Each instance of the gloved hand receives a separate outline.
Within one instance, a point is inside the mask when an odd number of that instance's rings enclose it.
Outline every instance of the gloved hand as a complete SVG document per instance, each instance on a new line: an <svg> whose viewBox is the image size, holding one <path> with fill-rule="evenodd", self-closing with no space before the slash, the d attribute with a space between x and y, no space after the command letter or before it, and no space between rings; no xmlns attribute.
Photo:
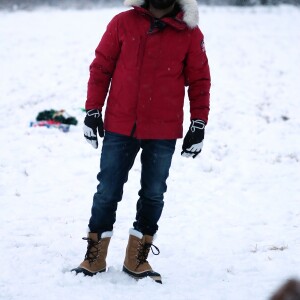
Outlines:
<svg viewBox="0 0 300 300"><path fill-rule="evenodd" d="M205 122L201 120L192 120L188 131L184 139L182 149L181 155L185 157L191 157L191 155L194 159L201 151L203 146L203 142L205 131Z"/></svg>
<svg viewBox="0 0 300 300"><path fill-rule="evenodd" d="M84 122L83 130L84 132L84 136L88 143L90 143L96 150L98 147L97 128L98 130L99 136L103 138L104 134L103 124L101 111L97 109L87 110L86 116Z"/></svg>

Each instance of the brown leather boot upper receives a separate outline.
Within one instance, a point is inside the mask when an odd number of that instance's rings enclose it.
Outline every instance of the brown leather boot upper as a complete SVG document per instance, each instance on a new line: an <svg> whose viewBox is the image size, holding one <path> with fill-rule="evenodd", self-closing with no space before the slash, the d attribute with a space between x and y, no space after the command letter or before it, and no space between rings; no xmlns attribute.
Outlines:
<svg viewBox="0 0 300 300"><path fill-rule="evenodd" d="M129 238L128 244L126 250L126 254L125 258L124 265L129 271L136 273L141 273L147 271L152 271L152 269L150 265L147 260L146 260L149 253L150 247L152 243L154 237L145 235L142 239L140 239L134 235L130 235Z"/></svg>
<svg viewBox="0 0 300 300"><path fill-rule="evenodd" d="M130 234L126 250L126 254L123 267L123 271L133 277L137 279L141 279L147 277L149 277L156 281L156 282L161 283L161 277L159 273L153 271L152 268L147 260L148 255L150 250L152 246L158 251L156 254L152 251L155 255L159 254L159 249L152 244L153 240L153 237L148 235L144 235L140 238L133 234Z"/></svg>
<svg viewBox="0 0 300 300"><path fill-rule="evenodd" d="M73 270L79 273L83 273L91 276L97 273L106 271L106 260L107 252L109 244L111 238L109 237L98 239L98 233L89 233L87 238L83 238L88 241L88 245L86 254L83 262L79 266L79 267Z"/></svg>

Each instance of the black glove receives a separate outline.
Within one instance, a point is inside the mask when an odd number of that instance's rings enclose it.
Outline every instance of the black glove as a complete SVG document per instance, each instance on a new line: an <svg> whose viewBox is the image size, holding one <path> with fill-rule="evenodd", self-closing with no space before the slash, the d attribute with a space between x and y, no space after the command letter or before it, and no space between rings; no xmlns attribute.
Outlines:
<svg viewBox="0 0 300 300"><path fill-rule="evenodd" d="M97 128L98 130L99 136L103 138L104 134L103 124L101 111L97 109L91 109L93 110L88 110L84 121L83 132L84 130L84 136L88 143L90 143L96 150L98 147Z"/></svg>
<svg viewBox="0 0 300 300"><path fill-rule="evenodd" d="M184 139L182 149L181 155L185 157L191 157L191 155L194 159L201 151L203 146L203 142L205 131L205 122L201 120L192 120L188 131Z"/></svg>

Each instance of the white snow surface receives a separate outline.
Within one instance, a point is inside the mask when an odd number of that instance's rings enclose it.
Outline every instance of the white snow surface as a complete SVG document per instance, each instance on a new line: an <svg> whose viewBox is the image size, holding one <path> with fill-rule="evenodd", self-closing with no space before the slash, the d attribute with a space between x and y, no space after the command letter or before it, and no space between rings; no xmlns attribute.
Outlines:
<svg viewBox="0 0 300 300"><path fill-rule="evenodd" d="M168 181L168 191L165 196L165 207L155 243L161 251L159 256L150 255L149 260L155 270L162 274L163 284L159 285L148 279L136 281L121 272L129 230L134 219L140 175L140 162L137 158L125 187L123 200L120 204L107 259L109 272L91 277L76 276L69 271L83 260L87 243L80 238L86 235L93 195L96 189L101 148L95 151L82 137L84 113L79 109L84 106L90 64L94 56L94 51L110 19L125 7L85 10L60 10L44 8L29 12L0 12L0 139L1 143L0 158L0 296L0 300L67 299L115 299L235 300L266 299L288 278L299 277L300 269L300 32L300 9L288 6L242 8L210 7L200 6L200 26L206 37L206 47L212 74L211 111L203 150L197 159L187 159L180 156L182 140L178 141ZM29 122L35 119L38 112L47 109L64 109L80 121L67 134L53 128L29 128ZM189 126L189 106L186 98L184 129Z"/></svg>

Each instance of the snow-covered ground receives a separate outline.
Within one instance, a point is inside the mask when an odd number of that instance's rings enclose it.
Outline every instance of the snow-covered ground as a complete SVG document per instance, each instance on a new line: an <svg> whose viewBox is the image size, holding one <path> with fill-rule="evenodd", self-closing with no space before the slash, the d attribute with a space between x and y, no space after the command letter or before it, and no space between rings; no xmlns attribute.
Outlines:
<svg viewBox="0 0 300 300"><path fill-rule="evenodd" d="M63 299L117 299L234 300L267 299L273 291L287 279L300 276L300 39L300 9L286 6L267 8L217 8L200 6L200 25L206 37L206 46L212 72L211 112L203 152L196 160L181 158L180 153L182 140L178 141L165 199L166 204L156 242L162 253L158 256L150 255L149 259L154 268L163 275L163 285L159 285L148 279L137 282L121 272L128 235L135 213L140 170L138 158L125 187L124 198L119 207L113 238L110 245L108 258L109 272L90 278L72 274L68 271L82 262L86 249L86 242L80 239L85 235L93 195L95 191L100 150L95 150L83 140L81 129L84 115L80 108L84 106L89 65L94 56L94 51L109 19L124 8L77 11L40 9L32 12L0 12L0 203L0 300ZM30 128L29 124L40 110L63 109L79 119L79 125L64 133L56 129ZM188 104L184 129L188 127Z"/></svg>

